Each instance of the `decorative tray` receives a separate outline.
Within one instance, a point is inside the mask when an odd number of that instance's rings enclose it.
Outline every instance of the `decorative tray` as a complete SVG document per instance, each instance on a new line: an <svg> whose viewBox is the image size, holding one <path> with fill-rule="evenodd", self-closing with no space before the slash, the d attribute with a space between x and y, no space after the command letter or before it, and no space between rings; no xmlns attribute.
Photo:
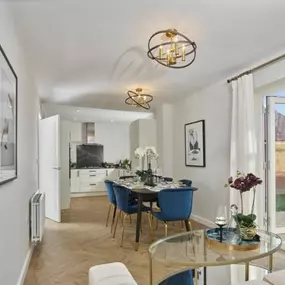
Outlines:
<svg viewBox="0 0 285 285"><path fill-rule="evenodd" d="M245 241L240 239L238 234L237 234L235 229L231 228L225 228L221 229L217 228L213 228L206 231L205 235L209 246L214 247L223 248L229 250L246 251L258 249L260 245L260 241L257 239Z"/></svg>

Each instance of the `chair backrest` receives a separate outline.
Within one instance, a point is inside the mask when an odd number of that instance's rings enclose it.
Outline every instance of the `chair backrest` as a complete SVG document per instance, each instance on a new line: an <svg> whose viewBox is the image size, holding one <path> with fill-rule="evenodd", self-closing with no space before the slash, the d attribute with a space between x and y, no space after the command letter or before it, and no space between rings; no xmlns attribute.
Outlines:
<svg viewBox="0 0 285 285"><path fill-rule="evenodd" d="M191 214L192 210L193 192L192 188L188 187L184 187L182 188L178 188L164 189L158 192L158 201L160 209L164 217L164 221L172 221L185 220L189 218Z"/></svg>
<svg viewBox="0 0 285 285"><path fill-rule="evenodd" d="M116 200L114 192L113 187L114 182L110 180L105 180L105 182L104 180L107 191L108 198L109 202L115 205L116 205Z"/></svg>
<svg viewBox="0 0 285 285"><path fill-rule="evenodd" d="M113 187L116 199L117 207L120 210L124 212L128 212L129 206L130 193L131 191L125 187L120 185L114 184L113 183Z"/></svg>
<svg viewBox="0 0 285 285"><path fill-rule="evenodd" d="M189 187L193 186L192 185L192 181L187 179L182 179L178 181Z"/></svg>

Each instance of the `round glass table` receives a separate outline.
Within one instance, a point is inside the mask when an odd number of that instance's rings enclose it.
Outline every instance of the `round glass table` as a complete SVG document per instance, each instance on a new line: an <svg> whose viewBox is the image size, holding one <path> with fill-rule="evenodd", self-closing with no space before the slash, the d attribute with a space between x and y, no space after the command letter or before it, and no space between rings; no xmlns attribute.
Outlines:
<svg viewBox="0 0 285 285"><path fill-rule="evenodd" d="M260 237L260 245L257 249L244 251L222 246L217 246L210 243L206 236L206 230L196 230L198 231L186 232L171 236L161 239L155 242L149 247L150 261L150 285L160 284L161 285L168 284L170 285L175 284L184 285L193 284L193 276L196 284L201 284L198 269L204 267L203 278L203 284L207 285L207 267L222 266L227 266L235 264L244 264L243 268L244 280L249 280L249 275L250 263L255 260L268 257L267 265L263 266L270 272L273 266L273 254L281 247L282 241L278 235L264 231L258 229L258 234ZM157 265L165 267L167 270L153 269ZM159 272L163 272L163 277L159 277L153 276ZM178 277L175 282L175 276Z"/></svg>

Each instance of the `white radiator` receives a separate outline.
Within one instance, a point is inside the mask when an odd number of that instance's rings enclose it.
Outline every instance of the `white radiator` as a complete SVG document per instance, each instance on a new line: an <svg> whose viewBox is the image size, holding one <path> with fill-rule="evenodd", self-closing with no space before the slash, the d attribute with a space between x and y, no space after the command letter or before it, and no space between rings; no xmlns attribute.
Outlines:
<svg viewBox="0 0 285 285"><path fill-rule="evenodd" d="M44 230L45 218L45 195L44 193L40 193L36 192L32 197L30 203L30 214L31 242L36 243L41 242L42 240Z"/></svg>

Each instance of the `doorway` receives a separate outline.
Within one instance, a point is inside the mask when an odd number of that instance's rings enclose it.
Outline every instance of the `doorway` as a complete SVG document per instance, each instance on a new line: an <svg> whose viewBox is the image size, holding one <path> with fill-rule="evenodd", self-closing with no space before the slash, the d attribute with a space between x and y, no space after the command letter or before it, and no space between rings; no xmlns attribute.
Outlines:
<svg viewBox="0 0 285 285"><path fill-rule="evenodd" d="M281 97L266 97L266 109L265 132L267 138L266 141L266 190L267 197L266 201L267 205L267 226L268 230L277 234L285 234L285 97Z"/></svg>

